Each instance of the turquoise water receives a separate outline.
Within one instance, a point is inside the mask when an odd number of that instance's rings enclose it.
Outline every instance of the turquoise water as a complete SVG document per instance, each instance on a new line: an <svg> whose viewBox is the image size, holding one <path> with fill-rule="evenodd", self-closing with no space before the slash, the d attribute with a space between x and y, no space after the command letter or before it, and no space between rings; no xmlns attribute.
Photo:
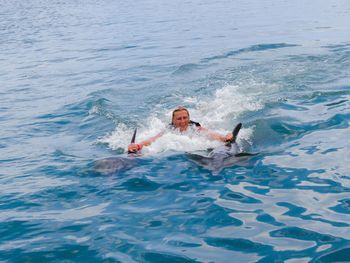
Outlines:
<svg viewBox="0 0 350 263"><path fill-rule="evenodd" d="M14 1L0 2L0 121L0 262L321 262L350 261L350 148L349 144L350 96L350 3L344 0L298 1L173 1L168 3L152 0L128 2L116 1ZM108 157L125 157L124 151L136 126L139 140L154 135L168 123L172 109L179 105L188 107L194 120L211 129L226 133L239 122L244 123L238 142L242 150L260 154L235 161L218 171L191 161L185 153L219 146L201 137L169 133L144 151L142 156L132 159L125 168L111 173L98 170L93 164Z"/></svg>

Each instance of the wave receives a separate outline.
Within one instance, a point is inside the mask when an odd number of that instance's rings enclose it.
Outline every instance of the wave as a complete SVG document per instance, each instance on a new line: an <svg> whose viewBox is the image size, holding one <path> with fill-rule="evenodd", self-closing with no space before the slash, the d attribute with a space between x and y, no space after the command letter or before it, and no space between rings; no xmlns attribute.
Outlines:
<svg viewBox="0 0 350 263"><path fill-rule="evenodd" d="M228 52L223 55L219 55L203 59L202 61L204 62L208 62L214 60L223 59L238 55L245 53L255 52L271 50L272 49L279 49L284 48L295 47L300 46L295 44L279 43L271 43L269 44L259 44L253 45L249 47L231 51Z"/></svg>
<svg viewBox="0 0 350 263"><path fill-rule="evenodd" d="M181 98L183 104L189 109L191 119L200 122L202 126L215 130L220 133L225 134L231 131L236 124L241 121L241 116L246 112L258 111L264 107L254 94L250 95L244 94L244 87L231 85L227 85L211 94L198 97L193 96ZM218 142L209 141L204 137L198 136L192 132L185 134L180 134L172 132L168 132L153 144L145 149L145 151L152 154L170 150L184 151L201 150L218 146ZM171 122L171 115L172 109L161 109L157 108L158 112L151 112L150 117L138 124L138 140L140 141L155 135L166 128L167 124ZM119 123L114 132L103 137L97 141L108 144L113 149L122 148L126 148L129 143L133 129L136 128L124 123ZM248 127L243 129L240 135L240 139L249 140L253 129Z"/></svg>

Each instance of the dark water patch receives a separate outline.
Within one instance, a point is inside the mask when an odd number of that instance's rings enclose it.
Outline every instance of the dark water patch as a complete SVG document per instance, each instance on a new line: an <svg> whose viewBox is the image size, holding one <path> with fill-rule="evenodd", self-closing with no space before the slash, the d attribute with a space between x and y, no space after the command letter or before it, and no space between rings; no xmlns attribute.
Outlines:
<svg viewBox="0 0 350 263"><path fill-rule="evenodd" d="M74 233L78 233L84 230L89 228L89 224L83 223L75 223L77 224L67 225L66 225L60 228L59 229L60 232L69 233L69 232Z"/></svg>
<svg viewBox="0 0 350 263"><path fill-rule="evenodd" d="M158 220L151 220L146 227L149 228L158 228L162 227L163 223L162 221Z"/></svg>
<svg viewBox="0 0 350 263"><path fill-rule="evenodd" d="M261 44L253 45L249 47L236 50L228 52L227 53L223 55L215 56L204 59L203 58L203 62L205 62L219 59L223 59L238 55L245 53L255 52L271 50L272 49L276 49L292 47L296 47L299 46L294 44L278 43L273 43L269 44Z"/></svg>
<svg viewBox="0 0 350 263"><path fill-rule="evenodd" d="M280 122L275 122L270 126L273 131L278 134L281 134L284 138L285 139L292 137L298 137L301 133L302 135L302 131L299 130L302 129L298 126L286 123Z"/></svg>
<svg viewBox="0 0 350 263"><path fill-rule="evenodd" d="M324 103L325 108L328 110L332 110L337 109L339 113L339 111L345 111L349 108L350 88L350 87L342 87L343 90L335 91L319 92L315 92L309 96L311 98L302 102L306 105L314 106L315 105Z"/></svg>
<svg viewBox="0 0 350 263"><path fill-rule="evenodd" d="M59 131L64 132L68 131L73 134L78 134L74 131L79 130L79 140L94 140L104 135L109 131L114 128L117 123L125 123L127 120L116 113L114 108L108 99L90 97L76 103L66 105L63 107L53 112L38 116L35 121L24 125L30 134L43 135L48 135L55 134Z"/></svg>
<svg viewBox="0 0 350 263"><path fill-rule="evenodd" d="M86 51L93 54L93 53L97 53L99 54L98 58L100 55L100 53L106 53L110 52L121 51L125 50L134 49L138 47L137 45L133 45L131 44L129 45L116 46L104 47L98 48L86 50L85 49L85 53Z"/></svg>
<svg viewBox="0 0 350 263"><path fill-rule="evenodd" d="M337 237L335 237L331 235L323 234L313 231L297 227L287 227L271 231L270 234L271 237L280 237L289 238L308 241L313 241L317 243L318 244L328 244L337 242L341 241L341 239Z"/></svg>
<svg viewBox="0 0 350 263"><path fill-rule="evenodd" d="M61 186L59 187L51 187L31 195L31 199L34 201L39 204L44 204L42 203L46 200L59 200L59 203L56 203L56 208L60 207L62 208L71 203L73 199L75 203L80 201L78 200L83 200L87 195L88 194L86 190L87 190L85 186ZM50 204L46 204L44 205L48 205Z"/></svg>
<svg viewBox="0 0 350 263"><path fill-rule="evenodd" d="M163 181L165 179L165 183L174 182L180 182L184 180L188 183L187 179L191 178L196 181L200 178L202 178L200 174L190 173L194 170L191 164L186 158L184 154L180 153L175 156L161 157L160 156L153 158L148 167L143 167L145 168L142 172L146 175L153 177L157 174L157 180ZM195 185L190 182L193 187ZM187 178L186 181L184 178Z"/></svg>
<svg viewBox="0 0 350 263"><path fill-rule="evenodd" d="M263 195L267 195L270 191L270 189L268 188L261 188L252 186L249 186L245 187L245 189L250 191L256 194Z"/></svg>
<svg viewBox="0 0 350 263"><path fill-rule="evenodd" d="M335 101L341 100L350 96L350 86L339 86L341 87L336 87L335 90L331 90L319 91L321 90L311 92L310 94L305 95L301 98L304 105L314 105L320 103L326 103L326 105L334 102Z"/></svg>
<svg viewBox="0 0 350 263"><path fill-rule="evenodd" d="M324 47L330 50L330 51L337 52L350 51L350 43L346 43L344 44L335 44L323 46Z"/></svg>
<svg viewBox="0 0 350 263"><path fill-rule="evenodd" d="M285 122L275 123L271 125L272 130L280 134L286 138L290 137L295 138L302 136L300 135L305 135L315 131L347 128L349 127L348 122L350 118L350 114L336 114L325 120L321 120L314 122L308 123L304 123L300 125L293 125Z"/></svg>
<svg viewBox="0 0 350 263"><path fill-rule="evenodd" d="M103 104L105 100L103 99L95 101L92 101L88 99L77 103L66 105L62 108L59 109L54 112L38 116L35 121L29 124L25 124L25 126L30 127L33 132L46 133L50 133L60 131L65 131L71 129L76 129L78 125L78 127L84 128L84 125L87 125L86 122L90 122L89 125L93 126L89 119L89 112L91 108L96 107ZM104 124L100 125L99 128L106 126L105 122ZM80 132L85 131L82 128Z"/></svg>
<svg viewBox="0 0 350 263"><path fill-rule="evenodd" d="M346 214L350 214L350 199L341 199L343 200L338 200L338 202L339 204L335 206L331 207L329 207L329 209L334 211L338 213Z"/></svg>
<svg viewBox="0 0 350 263"><path fill-rule="evenodd" d="M82 158L76 155L70 154L61 150L56 150L50 154L53 160L62 162L68 164L68 163L72 163L76 160L74 159L80 159L80 161L86 162Z"/></svg>
<svg viewBox="0 0 350 263"><path fill-rule="evenodd" d="M332 52L335 59L335 64L336 62L337 66L341 66L345 67L350 65L350 45L348 44L345 44L341 45L330 45L325 47L331 52ZM348 74L347 76L349 76Z"/></svg>
<svg viewBox="0 0 350 263"><path fill-rule="evenodd" d="M50 179L57 180L57 182L62 182L64 186L65 184L69 182L73 184L75 178L84 174L83 168L87 166L88 162L82 158L72 158L66 161L66 157L53 157L49 155L43 155L42 158L49 158L50 161L48 165L42 165L46 162L41 162L39 166L33 166L34 168L26 172L25 177L30 178L38 178L33 176L34 175L39 174L50 180ZM72 179L73 181L68 181Z"/></svg>
<svg viewBox="0 0 350 263"><path fill-rule="evenodd" d="M280 100L278 103L279 108L287 110L299 111L304 112L308 110L308 108L302 105L295 104L289 103L288 104L288 100L284 99L286 100Z"/></svg>
<svg viewBox="0 0 350 263"><path fill-rule="evenodd" d="M302 189L311 190L321 193L339 193L346 192L350 191L349 187L342 186L342 184L341 183L331 179L323 179L315 177L311 177L311 178L304 179L305 181L309 181L315 184L320 184L320 186L312 186L314 187L306 186L299 186L298 188ZM321 169L318 173L323 173ZM326 186L321 186L324 185Z"/></svg>
<svg viewBox="0 0 350 263"><path fill-rule="evenodd" d="M114 259L106 257L106 258L98 256L99 252L97 250L93 249L86 245L67 244L62 246L53 248L52 250L49 249L41 251L28 251L21 249L17 249L9 250L1 254L1 258L4 260L11 258L13 262L57 262L57 258L59 261L76 262L98 262L102 260L105 262L120 262Z"/></svg>
<svg viewBox="0 0 350 263"><path fill-rule="evenodd" d="M257 217L256 218L257 221L261 222L275 226L285 226L285 224L279 222L272 216L268 214L263 212L264 211L259 211L259 213Z"/></svg>
<svg viewBox="0 0 350 263"><path fill-rule="evenodd" d="M340 104L345 104L343 103L350 101L346 99L347 100L342 100L334 102L327 104L324 105L326 106L330 106L328 107L334 106L338 106Z"/></svg>
<svg viewBox="0 0 350 263"><path fill-rule="evenodd" d="M304 220L308 220L317 221L329 224L336 227L349 227L350 225L346 223L342 222L338 222L324 219L322 218L318 218L321 216L318 214L306 214L304 213L308 210L306 208L300 207L290 203L284 202L279 202L275 204L282 207L286 207L290 210L284 213L284 214L292 217L296 217L300 218Z"/></svg>
<svg viewBox="0 0 350 263"><path fill-rule="evenodd" d="M234 185L243 182L248 182L259 187L263 186L264 187L268 186L271 187L276 187L281 184L283 184L286 179L288 182L289 175L286 174L283 169L281 169L276 166L266 166L259 162L252 168L246 171L244 176L240 175L231 180L227 181Z"/></svg>
<svg viewBox="0 0 350 263"><path fill-rule="evenodd" d="M151 80L151 79L144 77L136 77L132 78L133 81L138 82L146 82Z"/></svg>
<svg viewBox="0 0 350 263"><path fill-rule="evenodd" d="M328 149L322 152L320 153L324 155L325 155L329 153L334 153L344 148L342 147L337 147L339 148L334 148Z"/></svg>
<svg viewBox="0 0 350 263"><path fill-rule="evenodd" d="M228 200L237 201L241 203L261 203L261 201L257 199L253 198L243 194L243 193L236 192L225 190L225 191L221 193L220 197L223 199Z"/></svg>
<svg viewBox="0 0 350 263"><path fill-rule="evenodd" d="M193 259L180 255L172 254L174 253L156 252L144 252L146 253L142 253L141 259L145 262L158 263L170 262L179 263L191 263L200 262Z"/></svg>
<svg viewBox="0 0 350 263"><path fill-rule="evenodd" d="M81 185L75 184L77 185L53 186L47 185L43 186L32 193L24 195L25 197L31 200L34 205L28 205L24 202L20 204L16 211L22 211L29 215L32 213L40 217L42 216L51 218L52 213L59 215L64 215L67 210L71 210L72 211L67 213L79 213L79 210L83 210L91 206L95 206L102 198L108 199L104 197L99 195L99 192L103 191L104 187L103 186L97 187L93 185L83 184L85 185ZM96 201L92 203L87 199L89 196ZM46 214L47 213L42 214L41 211L50 211Z"/></svg>
<svg viewBox="0 0 350 263"><path fill-rule="evenodd" d="M43 205L39 203L34 200L26 200L26 198L22 198L18 196L14 195L3 195L1 196L0 197L0 210L4 210L8 209L13 210L11 209L16 209L16 211L24 211L31 208L36 208L41 206Z"/></svg>
<svg viewBox="0 0 350 263"><path fill-rule="evenodd" d="M27 157L16 157L14 158L0 159L0 163L8 163L17 162L21 160L23 160ZM3 146L3 148L6 148L6 146Z"/></svg>
<svg viewBox="0 0 350 263"><path fill-rule="evenodd" d="M328 262L349 262L350 260L350 247L343 247L345 248L338 249L338 250L327 253L324 255L318 257L311 261L312 262L321 262L319 263Z"/></svg>
<svg viewBox="0 0 350 263"><path fill-rule="evenodd" d="M208 211L209 208L210 210L213 203L213 199L208 197L200 197L193 202L190 209L184 211L187 213L195 213L202 214L204 210L205 211Z"/></svg>
<svg viewBox="0 0 350 263"><path fill-rule="evenodd" d="M285 142L284 134L286 133L285 138L288 134L296 136L296 132L293 128L291 129L280 122L282 121L278 119L268 118L267 117L263 119L257 119L248 124L255 127L254 132L253 139L253 143L263 149L270 147L274 145L279 145Z"/></svg>
<svg viewBox="0 0 350 263"><path fill-rule="evenodd" d="M266 166L261 163L258 163L253 169L249 175L250 176L247 176L245 180L252 182L256 185L261 186L265 186L269 185L271 187L276 187L280 184L282 184L286 181L291 181L287 179L289 179L294 175L291 173L288 174L284 169L277 166L272 165L270 166ZM283 185L284 188L287 185Z"/></svg>
<svg viewBox="0 0 350 263"><path fill-rule="evenodd" d="M14 240L26 237L35 235L40 229L40 223L37 223L26 221L12 220L14 221L8 221L6 222L4 221L0 223L0 231L1 241L7 241Z"/></svg>
<svg viewBox="0 0 350 263"><path fill-rule="evenodd" d="M293 120L283 119L277 117L273 118L266 118L262 120L256 120L248 125L255 125L254 138L255 144L259 145L259 147L264 147L265 143L270 147L273 145L277 145L285 143L288 141L293 141L301 138L307 135L315 132L338 129L345 129L349 127L350 113L337 113L326 119L306 122L301 122L297 120Z"/></svg>
<svg viewBox="0 0 350 263"><path fill-rule="evenodd" d="M175 183L165 186L164 189L174 190L181 191L185 191L185 192L189 191L194 188L193 187L189 182L182 182L178 183Z"/></svg>
<svg viewBox="0 0 350 263"><path fill-rule="evenodd" d="M125 182L121 184L122 189L124 189L128 191L142 192L153 191L157 190L161 185L154 182L144 177L140 178L134 178L130 179Z"/></svg>
<svg viewBox="0 0 350 263"><path fill-rule="evenodd" d="M200 68L200 65L195 64L191 63L192 64L186 64L182 65L171 74L174 75L179 75L189 73L193 72L192 71L197 69Z"/></svg>
<svg viewBox="0 0 350 263"><path fill-rule="evenodd" d="M338 129L342 129L350 127L348 123L350 119L350 113L348 114L336 114L328 119L324 121L319 122L308 127L311 131L315 130L319 130Z"/></svg>
<svg viewBox="0 0 350 263"><path fill-rule="evenodd" d="M49 120L54 119L58 117L76 117L76 116L80 117L84 117L88 116L89 109L93 107L95 105L102 105L106 102L108 102L108 100L103 98L99 99L95 100L97 101L86 99L88 100L83 100L79 102L71 104L64 105L63 108L60 109L53 113L49 113L36 117L39 119L47 119Z"/></svg>
<svg viewBox="0 0 350 263"><path fill-rule="evenodd" d="M206 238L204 239L207 244L211 246L222 248L224 248L230 250L238 251L246 253L258 253L259 255L267 253L273 251L273 247L272 246L259 243L251 241L251 240L240 238L222 238L218 237L216 238L212 237L210 238Z"/></svg>
<svg viewBox="0 0 350 263"><path fill-rule="evenodd" d="M193 243L186 242L177 240L171 240L166 243L168 244L175 247L179 247L190 248L203 246L201 244Z"/></svg>
<svg viewBox="0 0 350 263"><path fill-rule="evenodd" d="M71 60L76 61L74 60L78 59L78 57L60 57L56 58L50 59L45 62L50 63L61 63L69 61L73 61Z"/></svg>
<svg viewBox="0 0 350 263"><path fill-rule="evenodd" d="M330 53L325 53L310 55L294 55L288 57L286 68L292 68L295 70L294 74L288 74L278 79L281 84L287 85L294 90L306 91L317 90L317 91L327 89L332 86L343 83L349 83L343 79L348 79L349 77L348 69L350 65L349 62L349 54L343 53Z"/></svg>
<svg viewBox="0 0 350 263"><path fill-rule="evenodd" d="M267 186L273 189L294 189L309 190L320 193L340 193L350 191L349 187L345 187L339 182L335 181L331 179L326 179L314 177L315 174L322 174L326 171L322 169L314 170L302 168L286 168L271 164L267 166L260 163L256 163L258 164L251 170L247 171L246 179L238 180L232 180L232 178L225 179L232 184L237 184L243 181L248 182L254 185L260 186ZM299 185L303 182L310 182L314 184L310 186L306 185Z"/></svg>
<svg viewBox="0 0 350 263"><path fill-rule="evenodd" d="M206 228L214 227L233 226L239 226L243 224L241 220L234 218L232 214L229 214L234 211L224 208L214 204L208 200L204 200L206 201L201 203L199 199L199 203L197 200L196 205L192 205L193 208L184 211L184 213L193 215L183 224L188 228L200 233L205 232Z"/></svg>

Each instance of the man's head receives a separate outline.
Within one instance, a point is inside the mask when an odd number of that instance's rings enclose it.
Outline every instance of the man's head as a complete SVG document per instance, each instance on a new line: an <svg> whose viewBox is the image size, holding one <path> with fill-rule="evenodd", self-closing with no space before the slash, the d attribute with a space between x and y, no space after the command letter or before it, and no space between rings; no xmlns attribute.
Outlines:
<svg viewBox="0 0 350 263"><path fill-rule="evenodd" d="M172 114L172 124L173 124L175 128L179 129L181 131L186 131L188 127L190 119L189 113L187 109L183 107L179 107L175 109Z"/></svg>

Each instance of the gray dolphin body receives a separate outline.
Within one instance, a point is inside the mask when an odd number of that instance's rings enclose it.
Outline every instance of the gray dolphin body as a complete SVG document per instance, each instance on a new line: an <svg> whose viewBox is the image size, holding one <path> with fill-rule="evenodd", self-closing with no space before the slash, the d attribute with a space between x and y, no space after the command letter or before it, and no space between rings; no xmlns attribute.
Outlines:
<svg viewBox="0 0 350 263"><path fill-rule="evenodd" d="M239 123L233 130L232 135L233 133L233 139L224 145L215 148L206 155L191 153L187 153L189 159L200 165L213 171L214 174L218 174L223 168L233 166L231 165L239 164L243 162L250 156L256 155L257 154L245 153L241 152L236 142L237 136L243 124Z"/></svg>
<svg viewBox="0 0 350 263"><path fill-rule="evenodd" d="M233 130L233 140L228 142L224 145L218 147L214 149L205 155L193 153L186 153L189 159L200 165L210 169L215 174L219 173L223 168L238 164L254 154L240 152L239 148L236 142L237 136L243 124L239 123ZM139 157L141 156L136 153L130 153L129 151L128 155L110 157L95 161L93 164L94 170L96 172L103 175L114 175L119 174L143 163ZM131 143L135 143L136 132L136 128L131 141Z"/></svg>
<svg viewBox="0 0 350 263"><path fill-rule="evenodd" d="M239 132L242 126L242 124L240 123L233 129L232 133L233 137L231 141L228 141L225 145L221 146L218 147L214 149L209 153L209 157L214 159L221 158L225 158L237 155L239 152L239 148L236 142L236 139Z"/></svg>
<svg viewBox="0 0 350 263"><path fill-rule="evenodd" d="M95 161L93 165L93 167L94 171L102 175L115 175L130 169L136 166L138 161L134 158L128 157L115 156L117 157L110 157Z"/></svg>
<svg viewBox="0 0 350 263"><path fill-rule="evenodd" d="M135 153L128 152L128 155L122 156L120 156L110 157L95 161L93 164L94 170L98 173L104 175L109 175L118 174L134 167L138 165L138 159L135 157L139 156ZM135 129L131 140L131 143L135 143L135 141L137 129Z"/></svg>

